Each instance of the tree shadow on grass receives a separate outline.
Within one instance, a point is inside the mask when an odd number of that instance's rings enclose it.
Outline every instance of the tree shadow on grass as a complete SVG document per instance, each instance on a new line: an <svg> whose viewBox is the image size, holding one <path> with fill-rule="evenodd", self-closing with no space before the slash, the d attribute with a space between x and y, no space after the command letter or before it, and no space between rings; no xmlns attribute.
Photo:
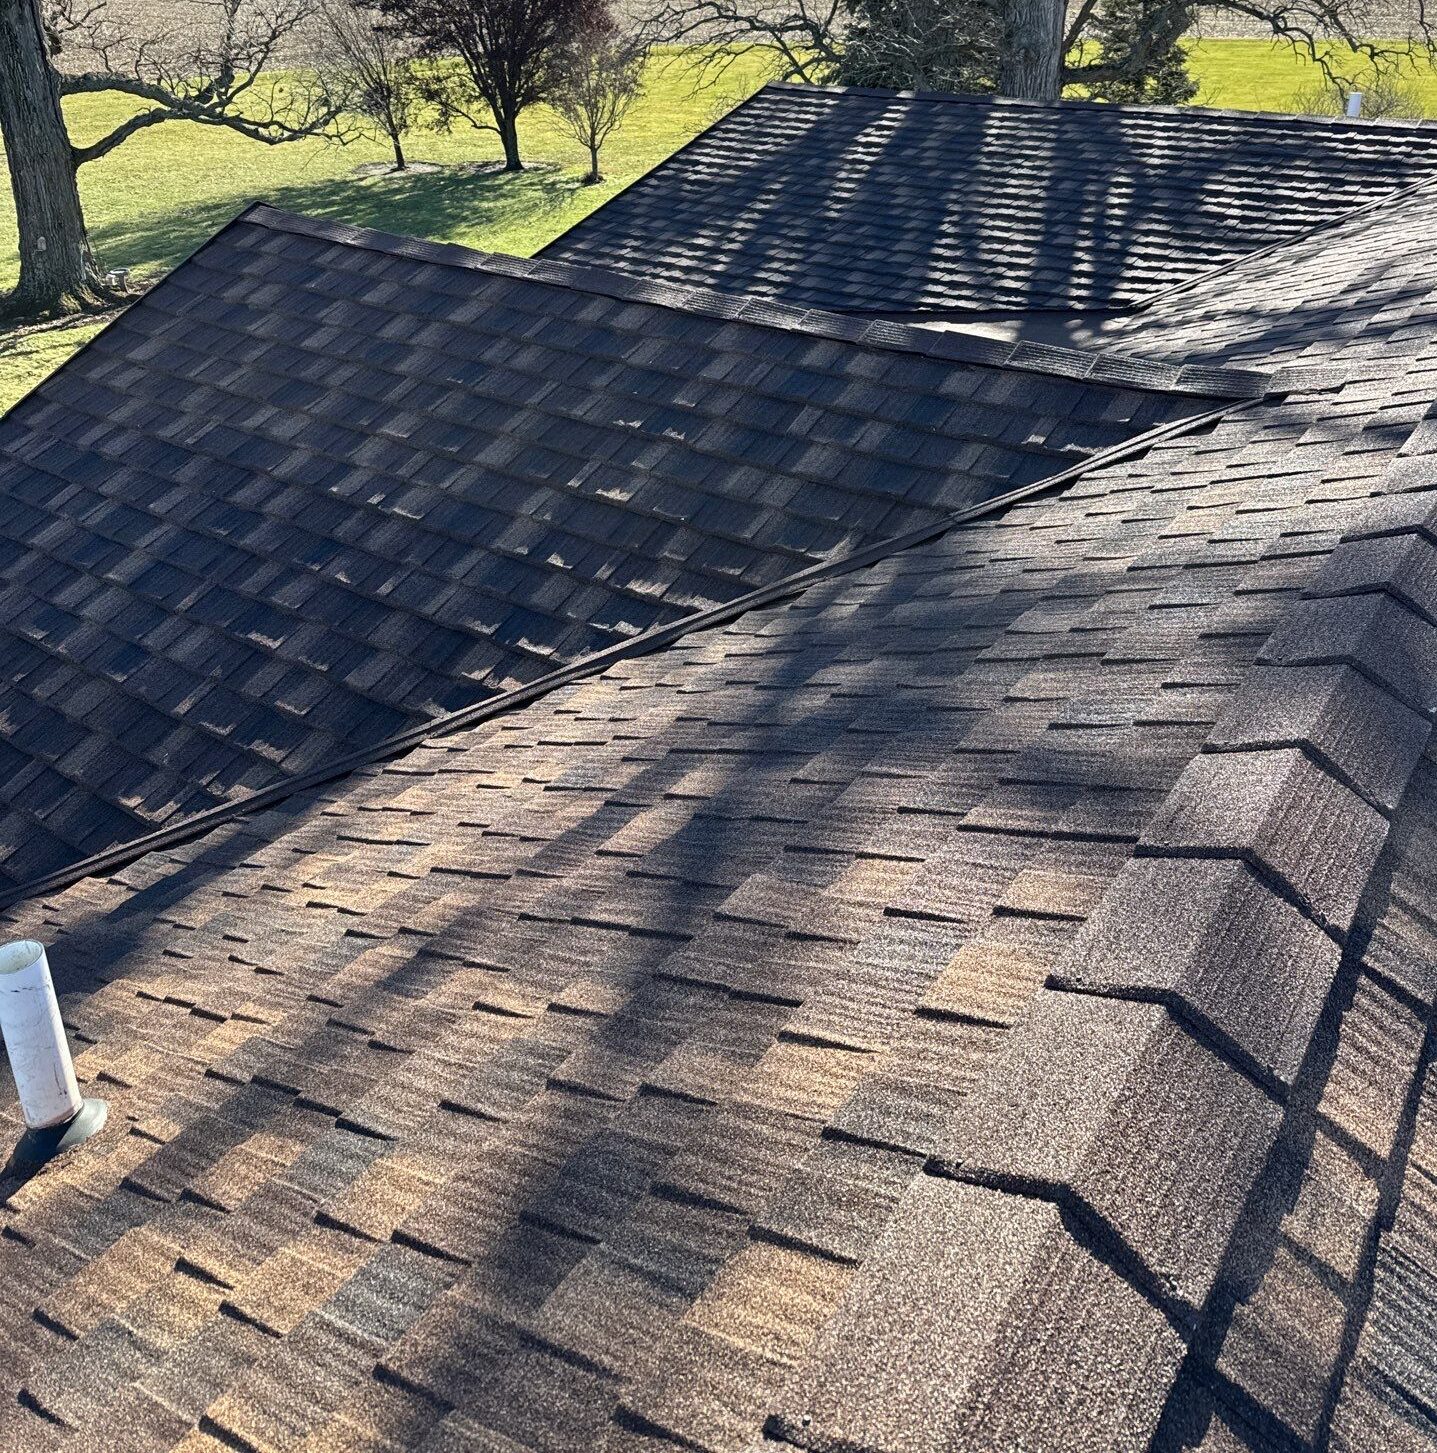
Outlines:
<svg viewBox="0 0 1437 1453"><path fill-rule="evenodd" d="M255 200L290 212L434 240L448 240L455 234L511 227L530 217L559 213L581 187L571 171L541 166L517 174L455 167L404 176L365 177L356 175L270 188L262 195L156 210L141 216L92 226L91 241L107 267L172 268Z"/></svg>

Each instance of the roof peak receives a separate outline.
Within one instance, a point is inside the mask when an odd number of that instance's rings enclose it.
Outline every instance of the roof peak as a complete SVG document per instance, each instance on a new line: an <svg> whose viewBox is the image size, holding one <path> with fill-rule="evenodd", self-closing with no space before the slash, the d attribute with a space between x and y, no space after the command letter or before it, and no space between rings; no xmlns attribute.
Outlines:
<svg viewBox="0 0 1437 1453"><path fill-rule="evenodd" d="M440 243L290 213L257 200L233 221L426 263L494 274L687 313L951 363L1035 373L1150 392L1239 400L1328 385L1307 370L1270 371L1167 363L1114 352L1098 353L1074 347L1007 341L859 314L840 314L770 300L657 281L592 266L485 252L452 243Z"/></svg>

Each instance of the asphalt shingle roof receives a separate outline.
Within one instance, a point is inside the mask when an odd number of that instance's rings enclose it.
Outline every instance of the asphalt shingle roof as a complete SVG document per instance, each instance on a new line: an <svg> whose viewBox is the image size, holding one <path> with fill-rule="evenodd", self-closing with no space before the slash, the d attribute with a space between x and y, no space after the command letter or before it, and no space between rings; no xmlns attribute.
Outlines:
<svg viewBox="0 0 1437 1453"><path fill-rule="evenodd" d="M1207 394L1262 391L1261 376L1002 345L705 297L567 267L499 258L312 223L259 207L226 229L0 423L0 880L21 885L118 842L295 775L660 624L737 598L805 566L940 520L948 512L1047 476L1159 423L1211 407Z"/></svg>
<svg viewBox="0 0 1437 1453"><path fill-rule="evenodd" d="M1100 335L1105 344L1158 357L1260 367L1294 364L1303 358L1387 360L1425 345L1437 321L1437 247L1437 186L1424 185L1403 198L1399 208L1376 205L1309 237L1219 270L1156 299L1130 317L1110 322Z"/></svg>
<svg viewBox="0 0 1437 1453"><path fill-rule="evenodd" d="M1437 651L1431 354L1318 393L1248 405L993 515L556 690L518 711L9 912L7 930L48 941L84 1081L111 1100L113 1133L7 1194L0 1247L0 1432L34 1450L77 1448L99 1427L110 1450L700 1450L1289 1448L1332 1433L1331 1447L1425 1446L1437 1433L1427 1396L1437 1363L1418 1329L1437 1288L1431 1256L1433 926L1428 912Z"/></svg>
<svg viewBox="0 0 1437 1453"><path fill-rule="evenodd" d="M543 256L686 284L839 311L876 312L1125 309L1154 293L1264 246L1291 240L1372 199L1437 175L1437 131L1430 125L1388 124L1179 108L1066 103L1050 107L995 98L811 87L771 84L545 249Z"/></svg>
<svg viewBox="0 0 1437 1453"><path fill-rule="evenodd" d="M1212 374L1249 395L882 550L818 566L752 606L670 633L663 647L564 672L488 719L29 898L1 914L8 934L46 941L85 1088L111 1101L108 1131L38 1175L0 1178L0 1444L35 1453L588 1453L1009 1453L1372 1453L1437 1445L1437 815L1437 339L1413 281L1398 326L1350 341L1319 318L1314 346L1274 353L1337 363L1317 388ZM299 249L376 250L285 223L271 275L304 258L303 301L334 264ZM1309 272L1302 243L1258 294L1293 330ZM1045 356L934 331L950 348ZM429 266L430 250L386 243L378 256ZM1245 296L1259 258L1234 265L1225 289ZM1397 207L1392 254L1418 269Z"/></svg>

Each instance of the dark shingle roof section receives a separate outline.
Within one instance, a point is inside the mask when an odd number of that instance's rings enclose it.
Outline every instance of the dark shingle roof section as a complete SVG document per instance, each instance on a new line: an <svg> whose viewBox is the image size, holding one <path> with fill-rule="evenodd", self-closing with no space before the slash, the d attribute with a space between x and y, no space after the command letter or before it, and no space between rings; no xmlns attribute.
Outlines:
<svg viewBox="0 0 1437 1453"><path fill-rule="evenodd" d="M816 317L766 305L747 308L561 266L520 262L312 223L260 208L234 223L0 423L0 878L20 884L154 827L299 773L666 621L734 599L810 564L936 521L952 510L1047 476L1162 421L1209 408L1202 391L1261 391L1258 376L1104 360L1068 351L938 340L929 331Z"/></svg>
<svg viewBox="0 0 1437 1453"><path fill-rule="evenodd" d="M1070 103L1049 107L989 98L770 85L546 249L548 258L601 265L640 276L841 311L1084 309L1123 307L1263 246L1296 238L1379 195L1437 176L1437 129L1425 124L1383 124L1215 111Z"/></svg>
<svg viewBox="0 0 1437 1453"><path fill-rule="evenodd" d="M1240 261L1158 299L1131 317L1110 324L1102 332L1103 345L1175 360L1267 367L1321 359L1390 368L1394 358L1426 349L1437 321L1437 248L1437 186L1425 185L1400 198L1371 207L1310 237Z"/></svg>
<svg viewBox="0 0 1437 1453"><path fill-rule="evenodd" d="M1259 404L948 535L555 691L523 710L6 915L8 931L47 940L85 1080L112 1099L112 1131L45 1175L5 1188L0 1239L0 1436L37 1453L76 1448L103 1427L112 1453L344 1447L371 1453L596 1449L606 1453L1047 1449L1071 1453L1237 1447L1287 1452L1321 1429L1422 1428L1427 1349L1412 1314L1430 1305L1427 1097L1434 997L1429 843L1407 811L1432 770L1426 752L1437 602L1413 573L1396 595L1369 566L1375 541L1437 553L1429 359L1323 398ZM1267 976L1201 970L1208 894L1242 899ZM1332 601L1390 608L1387 634L1333 634ZM1150 953L1151 883L1185 916L1166 953ZM1321 811L1292 814L1262 794L1279 767ZM1388 722L1402 765L1351 739ZM1271 738L1252 725L1276 697Z"/></svg>

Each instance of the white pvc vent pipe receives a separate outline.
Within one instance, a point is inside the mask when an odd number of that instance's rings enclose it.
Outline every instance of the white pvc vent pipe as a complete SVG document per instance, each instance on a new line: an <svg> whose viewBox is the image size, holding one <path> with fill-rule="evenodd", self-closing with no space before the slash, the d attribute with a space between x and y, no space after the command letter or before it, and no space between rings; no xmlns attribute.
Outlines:
<svg viewBox="0 0 1437 1453"><path fill-rule="evenodd" d="M0 947L0 1027L18 1092L25 1124L33 1130L59 1126L77 1117L83 1105L43 945L29 940L13 942Z"/></svg>

